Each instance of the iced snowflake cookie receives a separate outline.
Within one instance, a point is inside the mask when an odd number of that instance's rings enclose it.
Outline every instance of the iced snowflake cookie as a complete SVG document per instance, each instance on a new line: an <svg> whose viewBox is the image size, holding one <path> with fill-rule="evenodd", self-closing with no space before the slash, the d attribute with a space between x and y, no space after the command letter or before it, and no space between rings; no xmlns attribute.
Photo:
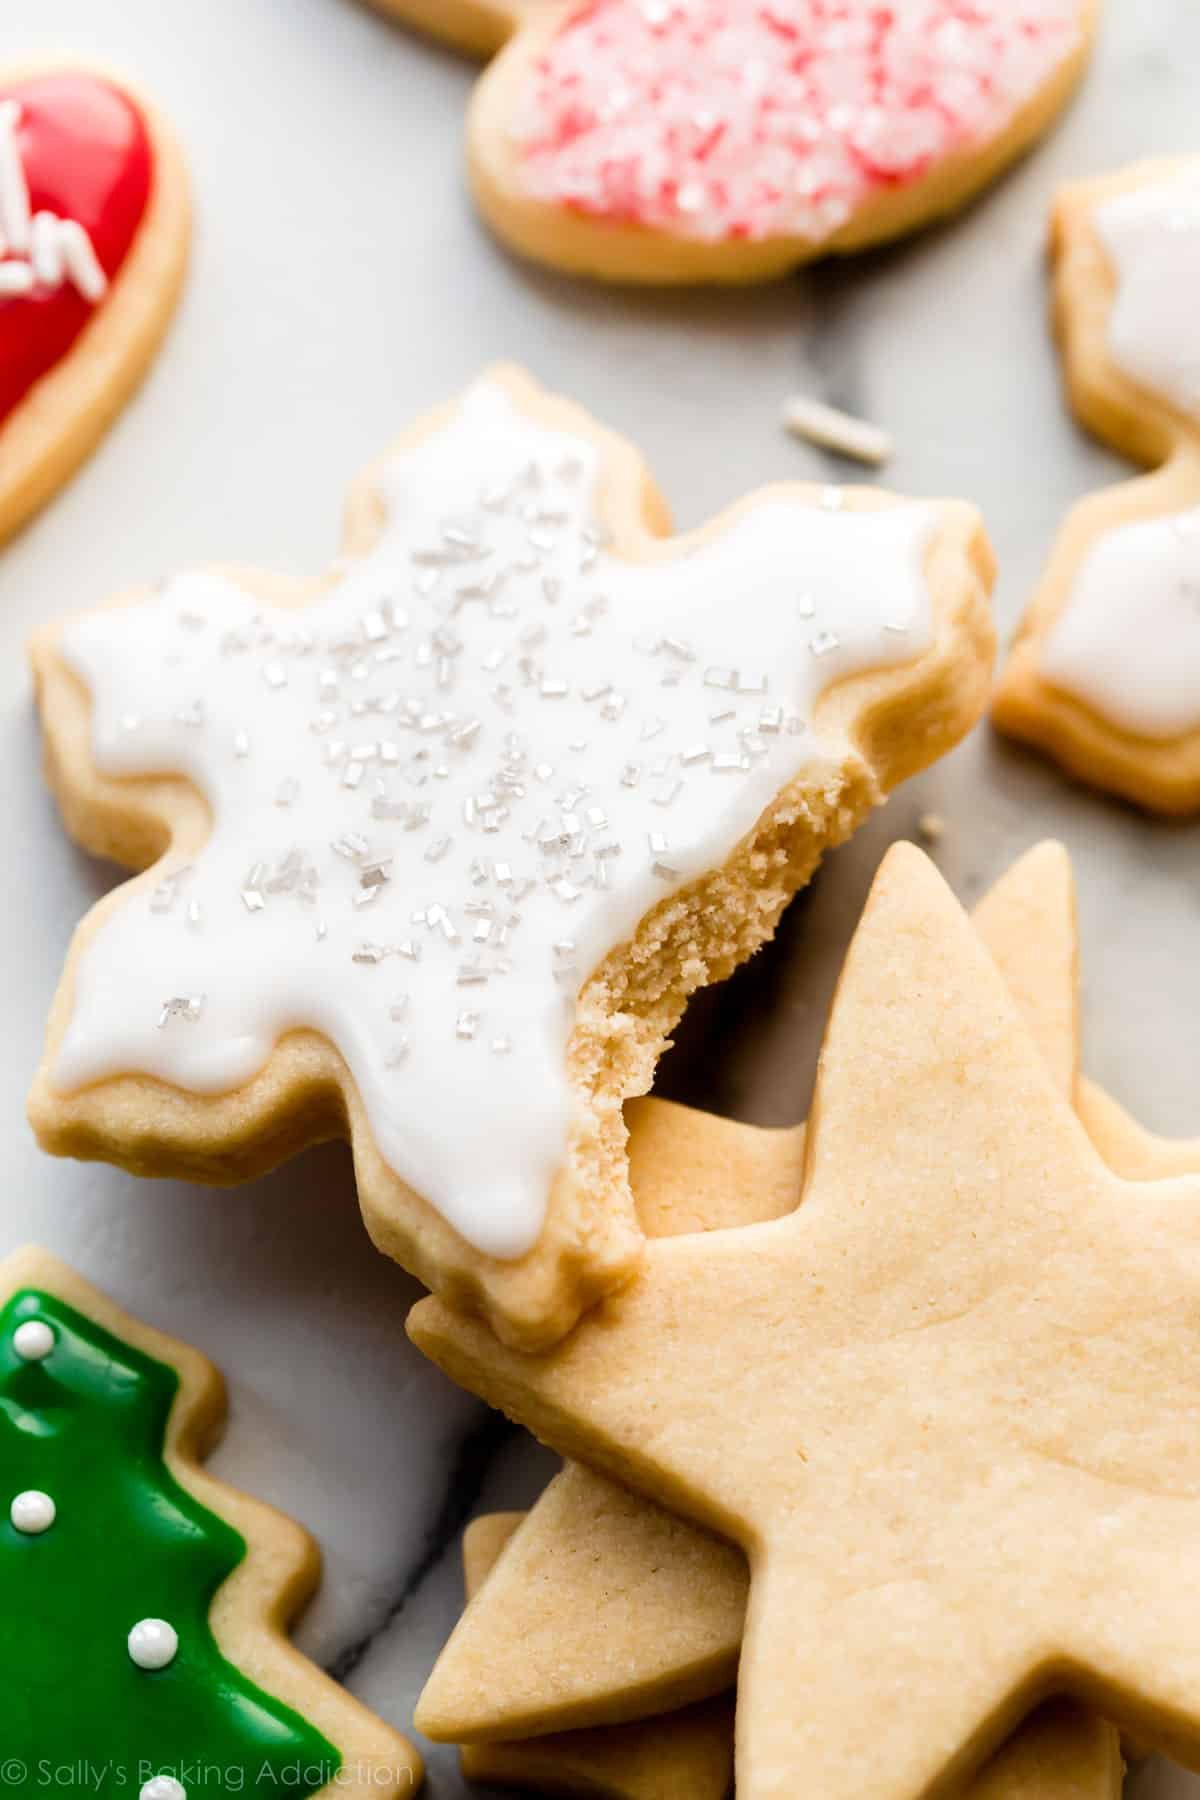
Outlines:
<svg viewBox="0 0 1200 1800"><path fill-rule="evenodd" d="M462 1746L461 1761L467 1779L520 1787L526 1792L581 1796L579 1800L726 1800L731 1791L734 1743L732 1697L711 1700L626 1723L535 1736L519 1741L483 1741ZM1043 1706L962 1791L963 1800L1119 1800L1124 1767L1114 1730L1070 1702ZM467 1601L475 1601L523 1519L521 1514L495 1514L476 1519L464 1533L463 1560ZM619 1568L611 1573L618 1583L623 1575Z"/></svg>
<svg viewBox="0 0 1200 1800"><path fill-rule="evenodd" d="M206 1474L199 1465L224 1419L224 1389L218 1373L198 1352L132 1320L47 1252L24 1249L0 1264L0 1462L8 1484L0 1552L7 1615L6 1780L22 1765L30 1784L122 1800L199 1800L219 1769L222 1792L274 1793L288 1800L349 1794L397 1800L420 1786L421 1764L410 1744L359 1705L288 1643L283 1630L314 1588L320 1567L316 1547L298 1525Z"/></svg>
<svg viewBox="0 0 1200 1800"><path fill-rule="evenodd" d="M1046 130L1080 77L1094 31L1096 0L910 0L885 8L870 0L783 0L578 0L564 6L513 0L506 4L439 7L458 37L486 51L509 29L514 34L475 92L469 127L469 163L476 197L487 220L510 247L538 261L599 278L656 282L741 282L772 277L818 255L852 251L901 235L964 204ZM431 0L388 0L388 9L430 24Z"/></svg>
<svg viewBox="0 0 1200 1800"><path fill-rule="evenodd" d="M1075 412L1090 431L1156 472L1087 498L1070 514L1021 626L998 687L993 715L1000 728L1049 752L1072 773L1156 811L1180 815L1200 810L1200 359L1191 299L1200 278L1200 158L1154 162L1067 189L1057 201L1053 233L1056 311L1069 391Z"/></svg>
<svg viewBox="0 0 1200 1800"><path fill-rule="evenodd" d="M433 1287L486 1310L509 1339L531 1344L561 1336L584 1306L629 1277L642 1244L628 1188L621 1101L650 1085L656 1058L694 988L725 975L764 940L826 846L845 837L889 788L951 747L983 707L990 656L989 551L972 508L830 489L779 487L754 496L696 535L666 539L663 507L634 451L516 374L494 373L399 443L352 490L344 565L327 581L302 587L239 574L190 574L44 632L33 652L46 729L48 772L70 829L86 846L151 873L101 902L79 930L56 1004L30 1114L46 1149L113 1160L135 1171L235 1182L324 1137L350 1136L364 1213L375 1241Z"/></svg>
<svg viewBox="0 0 1200 1800"><path fill-rule="evenodd" d="M189 206L182 160L171 132L155 109L116 79L81 66L49 63L0 67L0 540L7 536L53 493L91 450L145 370L162 336L181 287L189 236Z"/></svg>
<svg viewBox="0 0 1200 1800"><path fill-rule="evenodd" d="M1194 1764L1200 1756L1200 1632L1180 1590L1200 1519L1200 1460L1179 1444L1178 1417L1196 1401L1196 1178L1135 1186L1107 1172L1085 1137L982 945L925 858L902 846L886 858L847 959L822 1052L798 1207L772 1222L652 1241L640 1276L548 1356L517 1356L437 1299L414 1308L409 1332L454 1377L536 1430L545 1440L741 1545L749 1553L749 1605L739 1667L737 1783L744 1800L779 1800L799 1792L909 1800L970 1773L1036 1700L1058 1689L1089 1699L1134 1736ZM998 1592L1023 1595L1020 1607L995 1607Z"/></svg>

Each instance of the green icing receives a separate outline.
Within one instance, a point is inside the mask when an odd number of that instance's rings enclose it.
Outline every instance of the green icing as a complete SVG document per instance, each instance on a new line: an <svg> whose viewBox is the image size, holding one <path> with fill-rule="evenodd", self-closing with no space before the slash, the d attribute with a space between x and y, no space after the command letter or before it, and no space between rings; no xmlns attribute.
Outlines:
<svg viewBox="0 0 1200 1800"><path fill-rule="evenodd" d="M0 1782L13 1795L136 1800L143 1783L156 1773L175 1775L191 1800L235 1794L302 1800L330 1781L341 1765L340 1753L298 1714L260 1689L220 1653L208 1621L213 1595L246 1554L240 1534L193 1499L172 1476L163 1459L166 1423L178 1386L178 1374L112 1335L52 1295L26 1290L15 1295L0 1314L0 1549L3 1603L0 1621ZM145 1617L164 1617L179 1633L179 1654L164 1671L141 1671L127 1653L130 1626ZM13 1496L24 1489L44 1489L57 1504L57 1521L41 1536L22 1535L7 1514ZM35 1318L51 1324L58 1340L44 1362L25 1362L14 1352L13 1333L22 1321Z"/></svg>

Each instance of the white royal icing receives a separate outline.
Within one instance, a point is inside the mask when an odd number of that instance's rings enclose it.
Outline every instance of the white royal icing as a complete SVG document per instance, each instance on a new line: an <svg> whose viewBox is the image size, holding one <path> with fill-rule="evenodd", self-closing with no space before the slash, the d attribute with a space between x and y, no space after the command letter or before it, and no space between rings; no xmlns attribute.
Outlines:
<svg viewBox="0 0 1200 1800"><path fill-rule="evenodd" d="M187 1800L186 1788L176 1779L168 1775L158 1775L145 1782L140 1790L139 1800Z"/></svg>
<svg viewBox="0 0 1200 1800"><path fill-rule="evenodd" d="M1200 508L1185 513L1130 523L1106 533L1093 544L1079 569L1068 603L1048 635L1040 671L1049 682L1073 694L1125 731L1150 739L1169 740L1200 728Z"/></svg>
<svg viewBox="0 0 1200 1800"><path fill-rule="evenodd" d="M128 1654L136 1666L146 1671L156 1671L168 1667L178 1653L178 1634L167 1620L152 1617L140 1620L130 1630L127 1638Z"/></svg>
<svg viewBox="0 0 1200 1800"><path fill-rule="evenodd" d="M72 1014L53 1073L61 1089L136 1070L203 1094L225 1093L253 1077L282 1033L299 1026L323 1032L345 1057L384 1159L480 1250L515 1258L535 1243L568 1136L570 1098L564 1054L579 984L661 898L726 859L782 787L823 755L807 722L820 692L847 674L910 661L932 641L924 558L937 514L918 504L854 514L828 489L821 503L766 496L710 540L657 562L630 564L605 551L594 505L599 462L593 443L548 429L487 381L474 387L442 431L390 460L379 482L386 517L380 541L317 605L275 610L211 574L175 577L151 604L91 614L68 627L62 653L93 693L93 758L109 774L182 771L212 804L213 835L193 867L126 901L97 930L78 963Z"/></svg>
<svg viewBox="0 0 1200 1800"><path fill-rule="evenodd" d="M0 298L55 291L68 281L88 303L95 305L107 292L107 279L87 230L76 220L62 218L45 210L31 211L29 190L18 135L22 112L17 101L0 101Z"/></svg>
<svg viewBox="0 0 1200 1800"><path fill-rule="evenodd" d="M27 1490L16 1495L10 1504L10 1520L13 1527L23 1535L40 1535L50 1529L56 1518L56 1505L51 1496L41 1490Z"/></svg>
<svg viewBox="0 0 1200 1800"><path fill-rule="evenodd" d="M1115 363L1128 375L1182 411L1200 415L1200 337L1196 323L1196 298L1200 291L1200 169L1198 165L1168 181L1137 188L1102 204L1095 213L1096 228L1115 269L1117 287L1108 327L1109 350Z"/></svg>
<svg viewBox="0 0 1200 1800"><path fill-rule="evenodd" d="M52 1327L44 1321L30 1319L19 1325L13 1334L13 1346L18 1357L27 1362L40 1361L46 1358L55 1346L56 1336Z"/></svg>

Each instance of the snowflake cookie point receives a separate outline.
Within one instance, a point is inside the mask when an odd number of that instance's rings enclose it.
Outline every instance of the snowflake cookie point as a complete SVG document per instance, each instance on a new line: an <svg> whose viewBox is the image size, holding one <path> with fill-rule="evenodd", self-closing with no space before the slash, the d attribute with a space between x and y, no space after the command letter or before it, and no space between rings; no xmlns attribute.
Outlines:
<svg viewBox="0 0 1200 1800"><path fill-rule="evenodd" d="M478 1288L501 1329L536 1336L566 1330L580 1307L628 1274L638 1250L618 1114L602 1097L645 1077L604 1021L616 1009L644 1014L641 1055L667 1035L681 1003L674 961L697 931L749 955L779 911L741 904L763 879L755 839L782 830L798 886L830 834L956 740L977 716L990 641L984 598L990 562L972 510L857 493L832 512L806 487L769 489L691 537L659 542L658 509L637 455L573 408L512 373L492 373L378 463L352 499L350 551L337 584L290 607L222 577L178 576L149 600L68 620L35 648L50 736L91 708L88 790L127 806L125 778L171 768L203 791L214 828L181 872L151 874L82 929L72 957L71 1003L59 1017L31 1108L43 1144L124 1159L103 1099L126 1079L164 1085L188 1102L152 1131L159 1171L214 1167L231 1103L261 1137L264 1167L278 1138L268 1121L291 1087L289 1032L319 1033L349 1104L361 1202L375 1240L433 1286L465 1278ZM639 933L664 985L638 997ZM237 729L252 729L255 757L236 762L226 748ZM804 624L789 604L801 569L813 615ZM402 1038L394 1029L398 962L407 996ZM283 816L275 799L285 776L300 786ZM712 671L723 671L720 717L713 716ZM86 773L55 762L66 788ZM178 824L173 792L162 824Z"/></svg>

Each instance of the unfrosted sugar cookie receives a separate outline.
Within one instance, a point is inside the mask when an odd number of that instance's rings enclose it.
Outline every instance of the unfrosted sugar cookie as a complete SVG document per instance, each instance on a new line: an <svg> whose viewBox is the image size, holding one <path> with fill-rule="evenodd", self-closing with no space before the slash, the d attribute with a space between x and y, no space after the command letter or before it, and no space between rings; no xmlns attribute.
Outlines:
<svg viewBox="0 0 1200 1800"><path fill-rule="evenodd" d="M516 1741L487 1739L462 1746L460 1756L466 1778L520 1788L525 1792L581 1796L585 1800L726 1800L731 1790L734 1738L732 1694L618 1724L535 1735ZM969 1800L1119 1800L1124 1767L1114 1730L1078 1706L1063 1702L1042 1707L960 1793ZM477 1604L498 1562L524 1521L521 1514L494 1514L475 1519L463 1535L463 1563L467 1602ZM543 1571L547 1586L556 1580L553 1564ZM619 1566L609 1573L618 1585L625 1573ZM629 1596L636 1613L637 1595ZM592 1520L580 1518L585 1530Z"/></svg>
<svg viewBox="0 0 1200 1800"><path fill-rule="evenodd" d="M522 9L520 30L482 79L471 109L468 160L482 213L507 244L533 259L598 278L656 282L745 281L771 277L818 255L853 251L905 233L962 205L1046 130L1081 74L1095 26L1095 0L902 0L887 8L868 0L588 0L549 8L535 3Z"/></svg>
<svg viewBox="0 0 1200 1800"><path fill-rule="evenodd" d="M452 1635L420 1700L417 1723L432 1738L467 1744L470 1767L540 1779L584 1764L616 1781L631 1751L659 1748L664 1764L676 1742L672 1726L681 1709L724 1693L734 1682L744 1629L748 1584L744 1557L733 1547L577 1463L554 1479L519 1529L481 1520L464 1546L469 1591L485 1547L504 1535L505 1554ZM639 1215L650 1237L724 1229L786 1215L795 1208L804 1170L804 1129L760 1130L649 1098L631 1106L630 1164ZM1079 1079L1079 1000L1075 894L1069 859L1060 846L1047 842L1021 857L979 904L972 920L1032 1032L1054 1083L1091 1119L1104 1096ZM1116 1800L1123 1766L1115 1732L1075 1707L1049 1709L1025 1725L977 1778L970 1799ZM1159 1141L1109 1130L1104 1123L1094 1139L1114 1168ZM1200 1169L1200 1146L1161 1146L1161 1161L1141 1168L1140 1179Z"/></svg>
<svg viewBox="0 0 1200 1800"><path fill-rule="evenodd" d="M769 488L692 537L664 538L664 509L632 449L518 375L495 372L400 443L354 487L342 571L309 587L232 574L192 574L42 633L33 648L51 778L70 828L89 847L151 872L99 904L76 935L30 1107L43 1146L144 1171L232 1183L334 1134L352 1139L363 1211L376 1242L435 1288L483 1307L511 1339L538 1343L568 1330L581 1307L629 1277L641 1249L626 1170L621 1101L650 1084L656 1059L692 990L724 975L761 944L825 847L845 837L888 789L957 742L984 704L990 655L989 552L973 508L825 488Z"/></svg>
<svg viewBox="0 0 1200 1800"><path fill-rule="evenodd" d="M182 161L171 132L157 111L118 79L85 67L47 62L36 67L0 65L0 540L13 531L69 476L94 445L141 376L159 343L181 287L189 236L189 207Z"/></svg>
<svg viewBox="0 0 1200 1800"><path fill-rule="evenodd" d="M467 1780L521 1788L524 1792L579 1796L588 1800L726 1800L731 1790L733 1763L733 1707L731 1697L723 1697L619 1727L544 1735L517 1742L497 1741L462 1746L460 1756ZM463 1535L463 1571L468 1602L479 1594L522 1519L522 1514L494 1514L475 1519Z"/></svg>
<svg viewBox="0 0 1200 1800"><path fill-rule="evenodd" d="M1200 1638L1179 1586L1200 1511L1198 1459L1180 1460L1178 1418L1196 1387L1194 1207L1200 1178L1132 1185L1104 1169L978 938L920 852L902 845L887 856L846 961L823 1047L797 1205L770 1221L653 1240L638 1278L547 1356L518 1357L438 1299L417 1305L409 1333L446 1371L557 1447L747 1551L750 1592L738 1667L737 1787L750 1800L819 1792L826 1800L914 1800L975 1769L1037 1698L1058 1691L1092 1702L1134 1737L1193 1763L1200 1752L1200 1714L1190 1697ZM492 1577L507 1580L520 1532ZM1021 1606L995 1608L997 1591L1023 1596ZM1169 1493L1155 1475L1172 1457ZM612 1667L629 1668L614 1637Z"/></svg>
<svg viewBox="0 0 1200 1800"><path fill-rule="evenodd" d="M217 1775L224 1793L270 1793L284 1800L330 1800L339 1795L399 1800L420 1786L421 1764L413 1748L290 1646L284 1631L317 1583L317 1548L299 1525L206 1474L200 1464L224 1421L224 1387L218 1372L198 1352L130 1319L48 1252L26 1249L0 1263L0 1465L7 1483L0 1548L5 1604L3 1737L9 1784L31 1792L39 1769L47 1788L117 1800L200 1800Z"/></svg>
<svg viewBox="0 0 1200 1800"><path fill-rule="evenodd" d="M1074 774L1159 812L1185 814L1200 810L1200 349L1192 300L1200 282L1200 158L1154 162L1065 190L1055 209L1053 239L1057 315L1070 399L1087 429L1133 458L1155 466L1155 473L1085 499L1069 516L1022 624L998 687L993 715L1001 729L1045 749Z"/></svg>

